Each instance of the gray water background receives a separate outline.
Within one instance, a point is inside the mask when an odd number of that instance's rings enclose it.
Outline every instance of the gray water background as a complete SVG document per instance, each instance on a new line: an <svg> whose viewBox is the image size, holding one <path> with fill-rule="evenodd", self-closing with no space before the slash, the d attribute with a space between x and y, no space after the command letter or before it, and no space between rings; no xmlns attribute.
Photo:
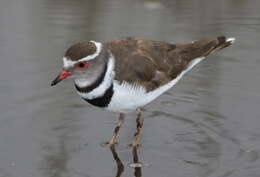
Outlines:
<svg viewBox="0 0 260 177"><path fill-rule="evenodd" d="M204 0L160 0L92 0L0 0L0 171L0 177L108 177L115 176L117 170L115 162L109 149L100 147L100 143L110 138L116 119L116 115L88 105L76 94L71 81L66 81L54 88L50 88L50 82L56 75L62 66L62 57L67 47L76 42L89 40L104 41L119 37L132 36L172 42L183 42L223 35L236 37L236 44L209 57L190 72L172 89L160 97L153 103L146 107L144 129L142 133L142 146L138 151L140 161L151 165L142 168L142 176L147 177L260 177L260 60L259 55L260 33L260 0L220 0L216 1ZM134 176L134 169L127 166L132 160L132 152L127 147L135 128L135 114L130 114L126 120L119 137L119 144L116 148L118 155L125 166L122 176Z"/></svg>

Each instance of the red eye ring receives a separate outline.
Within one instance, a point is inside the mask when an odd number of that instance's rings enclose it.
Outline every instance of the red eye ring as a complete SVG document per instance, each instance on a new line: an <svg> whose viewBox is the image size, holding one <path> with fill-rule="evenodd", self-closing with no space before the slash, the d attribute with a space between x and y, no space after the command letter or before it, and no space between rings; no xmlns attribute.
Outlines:
<svg viewBox="0 0 260 177"><path fill-rule="evenodd" d="M88 62L78 62L80 63L76 63L76 67L79 69L84 69L88 66Z"/></svg>

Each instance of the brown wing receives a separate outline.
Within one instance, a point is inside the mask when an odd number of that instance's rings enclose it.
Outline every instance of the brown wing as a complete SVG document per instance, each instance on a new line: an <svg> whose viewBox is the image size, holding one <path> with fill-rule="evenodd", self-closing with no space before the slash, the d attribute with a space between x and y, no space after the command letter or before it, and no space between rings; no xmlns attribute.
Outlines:
<svg viewBox="0 0 260 177"><path fill-rule="evenodd" d="M211 53L217 50L225 47L231 44L231 42L227 42L225 37L219 37L206 40L194 41L196 42L181 44L170 44L165 42L159 41L148 40L137 38L124 38L112 40L105 43L107 47L111 50L115 57L116 63L115 69L116 75L115 79L121 82L126 81L130 83L138 83L144 86L148 92L156 88L169 82L178 76L192 60L199 57L206 56Z"/></svg>

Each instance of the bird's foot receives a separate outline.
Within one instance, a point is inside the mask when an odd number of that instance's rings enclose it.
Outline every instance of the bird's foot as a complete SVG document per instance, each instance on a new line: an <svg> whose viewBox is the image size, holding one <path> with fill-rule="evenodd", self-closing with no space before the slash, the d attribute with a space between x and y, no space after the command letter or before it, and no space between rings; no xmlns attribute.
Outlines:
<svg viewBox="0 0 260 177"><path fill-rule="evenodd" d="M132 144L130 144L126 147L130 148L134 148L134 147L138 148L142 146L140 143L136 144L130 143Z"/></svg>
<svg viewBox="0 0 260 177"><path fill-rule="evenodd" d="M106 141L108 142L101 143L101 147L107 148L108 146L108 148L113 146L118 145L118 142L114 141Z"/></svg>

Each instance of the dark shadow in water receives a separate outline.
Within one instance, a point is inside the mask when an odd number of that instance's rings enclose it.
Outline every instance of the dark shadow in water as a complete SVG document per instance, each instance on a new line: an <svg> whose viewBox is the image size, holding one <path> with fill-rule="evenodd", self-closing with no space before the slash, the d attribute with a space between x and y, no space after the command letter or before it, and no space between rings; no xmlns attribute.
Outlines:
<svg viewBox="0 0 260 177"><path fill-rule="evenodd" d="M64 175L65 174L69 174L69 171L67 167L68 162L70 158L69 157L69 153L66 144L66 138L64 139L60 139L58 144L56 147L55 145L51 146L52 145L45 146L46 154L41 164L40 170L43 172L44 176L51 177L60 177Z"/></svg>
<svg viewBox="0 0 260 177"><path fill-rule="evenodd" d="M132 150L133 159L133 163L128 165L134 168L134 176L137 177L141 177L142 175L142 167L140 162L139 161L139 157L137 147L133 147ZM110 149L112 153L114 159L117 165L117 170L116 177L121 177L122 173L123 175L124 169L124 165L119 157L117 151L116 153L116 149L114 145L110 147Z"/></svg>
<svg viewBox="0 0 260 177"><path fill-rule="evenodd" d="M110 148L111 151L114 159L117 165L117 170L116 177L120 177L124 171L124 166L122 162L117 153L114 145L113 144Z"/></svg>
<svg viewBox="0 0 260 177"><path fill-rule="evenodd" d="M138 154L137 147L133 147L132 150L133 157L133 161L135 164L139 164L140 163L139 160ZM134 170L134 176L137 177L141 177L142 176L142 172L141 165L140 167L136 167L134 168L135 172Z"/></svg>

